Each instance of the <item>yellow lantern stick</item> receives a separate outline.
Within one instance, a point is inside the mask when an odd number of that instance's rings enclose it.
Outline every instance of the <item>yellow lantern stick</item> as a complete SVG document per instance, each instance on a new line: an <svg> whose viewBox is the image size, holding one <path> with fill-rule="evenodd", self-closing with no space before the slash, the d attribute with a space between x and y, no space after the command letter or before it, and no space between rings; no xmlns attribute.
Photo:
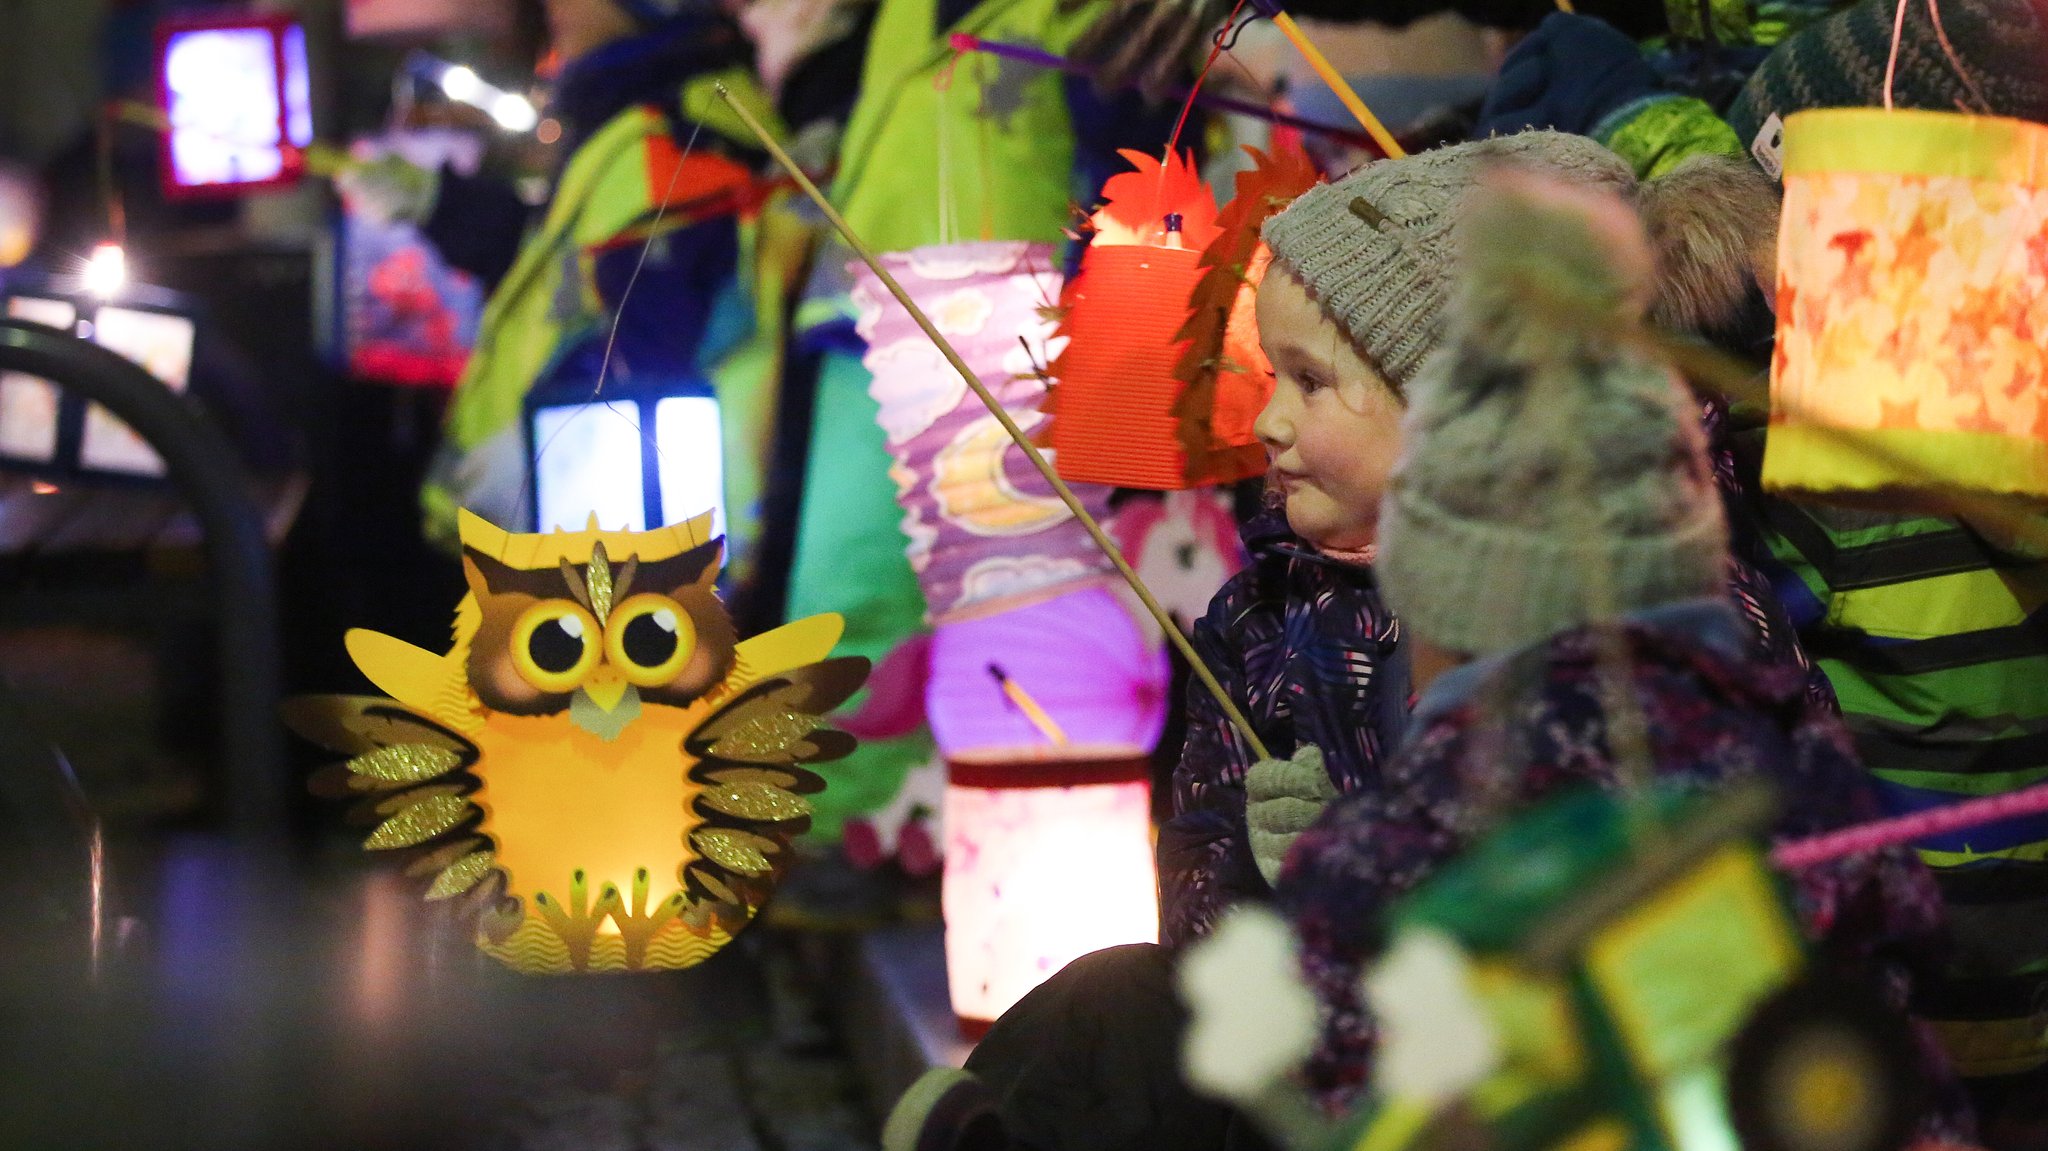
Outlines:
<svg viewBox="0 0 2048 1151"><path fill-rule="evenodd" d="M987 670L996 681L1004 694L1025 716L1052 745L1063 748L1069 741L1063 730L1034 698L1012 679L1001 666L995 663L988 663Z"/></svg>
<svg viewBox="0 0 2048 1151"><path fill-rule="evenodd" d="M721 83L714 86L717 93L819 209L913 319L1036 468L1142 602L1258 759L1272 758L1252 726L1116 546L1012 418L867 245L747 107Z"/></svg>
<svg viewBox="0 0 2048 1151"><path fill-rule="evenodd" d="M1273 23L1289 40L1312 69L1332 90L1388 158L1399 159L1408 155L1405 151L1344 78L1306 36L1288 13L1275 7L1269 12Z"/></svg>

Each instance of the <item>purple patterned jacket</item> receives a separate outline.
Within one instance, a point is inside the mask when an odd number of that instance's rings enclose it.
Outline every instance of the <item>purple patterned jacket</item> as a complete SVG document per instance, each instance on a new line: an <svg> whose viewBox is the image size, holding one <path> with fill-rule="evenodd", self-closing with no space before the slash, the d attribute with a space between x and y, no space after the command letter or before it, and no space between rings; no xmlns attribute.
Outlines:
<svg viewBox="0 0 2048 1151"><path fill-rule="evenodd" d="M1351 1103L1367 1081L1375 1032L1358 990L1358 978L1377 951L1384 910L1461 850L1502 812L1575 781L1616 784L1590 634L1582 628L1507 657L1465 666L1438 679L1419 700L1407 741L1385 765L1377 788L1340 798L1293 845L1279 884L1278 901L1301 933L1304 968L1322 1008L1323 1035L1306 1073L1309 1087L1332 1108ZM1787 803L1775 834L1800 837L1882 815L1837 714L1812 700L1802 668L1760 663L1729 604L1702 599L1640 613L1627 625L1634 693L1644 708L1654 772L1708 786L1758 776L1774 782ZM1893 849L1804 870L1791 877L1799 916L1826 963L1869 975L1903 1009L1909 973L1936 957L1942 915L1931 879L1907 849ZM1944 1059L1928 1054L1929 1076L1947 1079ZM1512 719L1504 725L1482 723L1482 715L1504 710Z"/></svg>
<svg viewBox="0 0 2048 1151"><path fill-rule="evenodd" d="M1377 789L1380 760L1400 741L1410 697L1406 657L1392 613L1381 602L1370 569L1321 555L1288 528L1282 510L1269 506L1248 522L1240 533L1251 561L1221 589L1194 630L1195 649L1247 717L1272 755L1285 758L1303 743L1320 746L1333 779L1343 793ZM1246 836L1244 776L1255 757L1206 690L1197 681L1188 688L1188 738L1173 778L1172 815L1159 832L1163 943L1171 949L1206 935L1225 906L1239 899L1270 899L1271 891L1256 869Z"/></svg>

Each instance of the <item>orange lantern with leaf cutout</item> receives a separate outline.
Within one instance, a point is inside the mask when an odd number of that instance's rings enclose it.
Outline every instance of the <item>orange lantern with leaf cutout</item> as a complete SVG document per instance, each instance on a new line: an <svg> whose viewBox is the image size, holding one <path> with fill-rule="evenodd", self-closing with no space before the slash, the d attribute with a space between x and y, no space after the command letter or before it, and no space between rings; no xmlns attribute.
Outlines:
<svg viewBox="0 0 2048 1151"><path fill-rule="evenodd" d="M1172 152L1163 160L1130 150L1124 153L1135 170L1112 177L1103 188L1104 203L1091 216L1094 237L1062 299L1063 317L1057 334L1068 341L1050 368L1058 383L1045 408L1054 416L1049 435L1058 471L1064 479L1139 488L1172 489L1188 486L1187 454L1180 439L1175 409L1185 386L1174 372L1187 347L1181 333L1188 319L1190 296L1201 277L1200 252L1219 236L1215 200L1188 157Z"/></svg>
<svg viewBox="0 0 2048 1151"><path fill-rule="evenodd" d="M1766 488L1839 500L1881 497L1888 506L1941 507L1943 493L1970 492L2048 500L2048 127L2016 120L1938 112L1836 109L1798 113L1786 120L1783 216L1777 294L1778 333L1772 375L1772 422L1762 476Z"/></svg>

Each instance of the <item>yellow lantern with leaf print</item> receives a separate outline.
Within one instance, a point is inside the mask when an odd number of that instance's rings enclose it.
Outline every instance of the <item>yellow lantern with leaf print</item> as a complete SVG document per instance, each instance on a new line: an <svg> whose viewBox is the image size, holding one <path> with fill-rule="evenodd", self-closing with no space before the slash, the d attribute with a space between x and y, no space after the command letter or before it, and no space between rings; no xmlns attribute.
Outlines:
<svg viewBox="0 0 2048 1151"><path fill-rule="evenodd" d="M1770 490L1840 501L1881 500L1888 507L1942 509L1944 494L1965 492L2048 500L2048 126L2002 118L1861 108L1801 112L1786 120L1783 212L1776 297L1778 332L1772 375L1772 421L1762 479Z"/></svg>

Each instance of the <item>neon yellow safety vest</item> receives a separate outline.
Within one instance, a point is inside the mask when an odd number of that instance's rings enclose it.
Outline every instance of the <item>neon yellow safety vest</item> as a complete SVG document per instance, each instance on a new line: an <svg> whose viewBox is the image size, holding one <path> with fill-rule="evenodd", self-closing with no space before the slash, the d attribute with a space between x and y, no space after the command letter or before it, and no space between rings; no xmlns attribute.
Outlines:
<svg viewBox="0 0 2048 1151"><path fill-rule="evenodd" d="M877 17L862 77L862 95L843 139L841 168L830 196L855 231L877 251L900 251L938 242L949 232L961 239L1058 241L1069 222L1073 137L1061 72L979 53L955 53L948 35L935 32L937 0L885 0ZM1108 8L1097 2L1062 13L1060 0L986 0L951 29L988 40L1020 42L1061 54Z"/></svg>

